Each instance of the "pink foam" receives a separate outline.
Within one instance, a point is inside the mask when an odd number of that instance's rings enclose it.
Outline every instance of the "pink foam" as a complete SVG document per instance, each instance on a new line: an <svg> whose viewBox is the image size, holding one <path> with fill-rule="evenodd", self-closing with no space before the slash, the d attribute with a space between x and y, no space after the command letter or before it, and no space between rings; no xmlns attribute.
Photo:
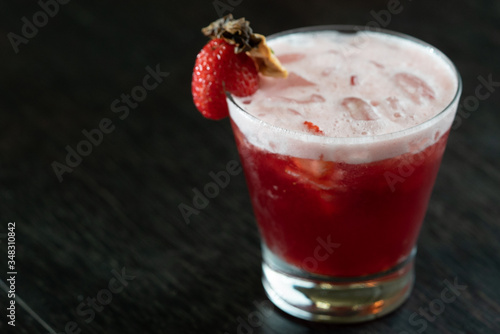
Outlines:
<svg viewBox="0 0 500 334"><path fill-rule="evenodd" d="M250 114L257 117L258 126L269 126L269 134L257 129L253 119L236 113L238 109L230 102L231 116L245 135L262 148L273 150L283 154L316 158L321 155L336 160L371 161L404 153L408 148L407 138L384 145L378 145L375 151L361 154L349 153L350 144L341 145L339 139L352 138L351 142L379 141L372 137L401 133L427 121L447 107L455 95L458 84L457 76L449 62L433 49L402 38L374 32L364 33L362 37L355 35L345 35L334 32L317 32L287 35L268 41L276 55L286 61L286 67L290 74L287 79L262 77L261 87L253 96L234 100ZM321 147L313 143L317 139L307 139L305 143L297 144L296 139L284 134L288 130L310 136L303 125L305 121L316 124L330 140L336 142L335 153L330 152L332 148ZM435 133L445 133L454 117L450 116L430 131L430 144L435 141ZM290 140L296 143L302 150L288 145ZM391 137L405 137L400 134ZM273 148L266 142L273 142Z"/></svg>

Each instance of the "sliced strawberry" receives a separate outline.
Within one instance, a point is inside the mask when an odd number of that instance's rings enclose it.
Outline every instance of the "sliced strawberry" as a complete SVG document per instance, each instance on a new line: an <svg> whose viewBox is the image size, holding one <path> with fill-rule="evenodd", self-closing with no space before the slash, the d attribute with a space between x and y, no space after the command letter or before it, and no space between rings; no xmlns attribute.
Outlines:
<svg viewBox="0 0 500 334"><path fill-rule="evenodd" d="M336 165L334 162L329 161L309 159L299 158L294 157L292 160L295 165L304 173L316 178L321 178L328 174L331 174L334 169Z"/></svg>
<svg viewBox="0 0 500 334"><path fill-rule="evenodd" d="M211 40L200 52L197 56L193 72L192 83L192 90L193 100L198 110L207 118L217 120L228 116L228 110L225 93L226 90L239 97L251 95L258 89L259 79L257 69L253 61L246 53L234 53L235 46L228 43L222 39L217 38Z"/></svg>
<svg viewBox="0 0 500 334"><path fill-rule="evenodd" d="M336 163L329 161L299 158L292 158L293 164L288 165L285 171L288 174L296 178L301 183L307 184L319 189L328 190L336 187L340 187L339 182L343 175L342 171L338 168Z"/></svg>

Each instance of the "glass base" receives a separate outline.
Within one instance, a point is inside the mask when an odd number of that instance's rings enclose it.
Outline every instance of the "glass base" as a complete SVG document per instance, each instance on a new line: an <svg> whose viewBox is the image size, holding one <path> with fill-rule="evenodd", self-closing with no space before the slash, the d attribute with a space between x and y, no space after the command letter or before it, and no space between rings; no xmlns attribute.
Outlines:
<svg viewBox="0 0 500 334"><path fill-rule="evenodd" d="M280 260L263 245L263 285L270 300L283 311L298 318L318 322L341 323L355 323L371 320L383 316L399 307L410 295L414 282L414 257L416 253L416 248L404 262L387 271L373 275L356 278L335 278L307 273Z"/></svg>

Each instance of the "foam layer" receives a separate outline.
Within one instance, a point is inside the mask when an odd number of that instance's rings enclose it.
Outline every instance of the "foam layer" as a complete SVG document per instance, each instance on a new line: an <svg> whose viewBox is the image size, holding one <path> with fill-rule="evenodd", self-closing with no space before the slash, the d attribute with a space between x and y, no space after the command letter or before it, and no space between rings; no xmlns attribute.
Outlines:
<svg viewBox="0 0 500 334"><path fill-rule="evenodd" d="M235 103L248 113L243 112L234 103L229 103L232 119L251 143L271 152L313 159L321 158L328 160L354 163L374 161L425 148L433 143L448 130L453 118L456 105L438 117L432 118L448 106L457 92L458 80L453 68L443 55L433 49L409 40L381 33L367 32L355 34L343 34L331 31L297 33L272 39L269 43L291 75L286 79L262 77L260 89L251 97L235 98ZM318 127L316 132L306 125L306 121Z"/></svg>

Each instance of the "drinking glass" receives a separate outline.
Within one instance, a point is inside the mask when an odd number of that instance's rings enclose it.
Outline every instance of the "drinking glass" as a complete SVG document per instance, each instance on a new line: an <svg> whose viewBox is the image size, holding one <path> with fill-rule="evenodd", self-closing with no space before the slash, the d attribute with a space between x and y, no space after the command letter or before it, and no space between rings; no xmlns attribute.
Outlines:
<svg viewBox="0 0 500 334"><path fill-rule="evenodd" d="M361 322L379 317L397 308L409 297L414 281L414 261L418 236L442 157L461 91L461 79L452 62L437 49L417 39L398 33L378 29L377 32L422 45L440 57L456 76L455 94L447 107L425 122L397 132L379 135L343 138L313 135L278 127L265 122L245 111L245 103L239 104L228 94L228 101L231 122L262 241L263 269L262 283L268 296L275 305L291 315L308 320L341 323ZM357 36L362 46L364 30L351 26L322 26L291 30L270 37L269 40L288 34L331 30ZM386 154L377 161L366 162L365 156L382 149ZM327 153L319 159L308 154L318 149Z"/></svg>

